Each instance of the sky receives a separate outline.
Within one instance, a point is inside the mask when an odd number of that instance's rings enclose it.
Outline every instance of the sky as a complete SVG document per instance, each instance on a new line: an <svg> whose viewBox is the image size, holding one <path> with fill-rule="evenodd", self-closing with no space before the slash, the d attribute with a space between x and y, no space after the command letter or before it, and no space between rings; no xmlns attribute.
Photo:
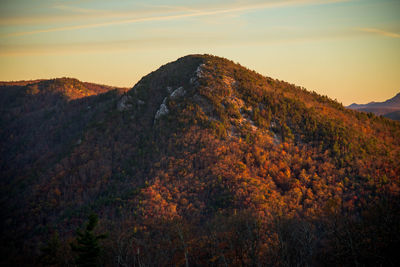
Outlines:
<svg viewBox="0 0 400 267"><path fill-rule="evenodd" d="M387 100L400 91L400 0L230 0L172 0L150 0L144 1L123 0L0 0L0 81L64 77L73 77L85 81L131 88L140 78L164 64L189 54L212 54L230 59L263 75L295 84L337 100L345 105Z"/></svg>

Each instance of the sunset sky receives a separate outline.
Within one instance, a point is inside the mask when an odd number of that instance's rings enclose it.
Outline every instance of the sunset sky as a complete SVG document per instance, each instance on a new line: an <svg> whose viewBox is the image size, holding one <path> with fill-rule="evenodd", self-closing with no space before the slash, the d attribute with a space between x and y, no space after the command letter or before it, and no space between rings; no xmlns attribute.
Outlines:
<svg viewBox="0 0 400 267"><path fill-rule="evenodd" d="M174 1L82 0L0 0L0 81L25 80L41 78L72 77L86 81L118 86L131 87L143 76L156 69L161 65L188 54L206 53L228 58L264 75L293 83L336 99L346 105L356 102L361 103L386 100L400 91L400 0L322 0L208 1L178 0Z"/></svg>

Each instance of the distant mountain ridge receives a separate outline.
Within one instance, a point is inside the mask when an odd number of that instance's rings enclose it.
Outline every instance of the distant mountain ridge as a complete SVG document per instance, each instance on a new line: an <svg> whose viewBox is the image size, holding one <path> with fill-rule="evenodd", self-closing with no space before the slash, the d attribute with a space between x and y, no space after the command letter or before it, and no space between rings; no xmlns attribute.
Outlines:
<svg viewBox="0 0 400 267"><path fill-rule="evenodd" d="M388 118L396 120L400 120L400 94L399 92L396 96L383 102L372 102L365 104L358 104L354 103L348 106L348 108L364 112L371 112L377 115L381 115Z"/></svg>
<svg viewBox="0 0 400 267"><path fill-rule="evenodd" d="M62 77L63 78L47 79L43 79L20 81L14 81L8 82L0 81L0 90L3 90L2 94L7 94L3 91L11 89L13 91L19 91L24 94L52 95L59 94L71 100L90 96L99 94L104 93L111 90L116 89L124 91L128 90L128 88L122 88L99 84L79 81L79 80L74 78Z"/></svg>

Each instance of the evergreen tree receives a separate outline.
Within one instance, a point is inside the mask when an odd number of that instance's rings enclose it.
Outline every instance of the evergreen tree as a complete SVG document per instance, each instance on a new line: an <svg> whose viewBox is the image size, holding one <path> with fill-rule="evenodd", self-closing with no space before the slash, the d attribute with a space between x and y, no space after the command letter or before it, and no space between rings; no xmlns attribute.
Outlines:
<svg viewBox="0 0 400 267"><path fill-rule="evenodd" d="M71 244L72 249L76 254L77 252L76 263L79 266L83 266L87 267L98 266L101 264L99 259L102 249L99 243L100 240L106 238L106 235L102 234L101 235L97 235L93 232L95 227L97 226L98 220L98 216L94 213L89 216L89 222L87 223L85 231L83 232L78 228L77 233L76 243Z"/></svg>
<svg viewBox="0 0 400 267"><path fill-rule="evenodd" d="M40 259L40 263L44 265L45 266L58 266L61 264L62 260L61 254L62 256L61 244L59 238L58 232L54 232L47 244L41 248L41 252L42 252Z"/></svg>

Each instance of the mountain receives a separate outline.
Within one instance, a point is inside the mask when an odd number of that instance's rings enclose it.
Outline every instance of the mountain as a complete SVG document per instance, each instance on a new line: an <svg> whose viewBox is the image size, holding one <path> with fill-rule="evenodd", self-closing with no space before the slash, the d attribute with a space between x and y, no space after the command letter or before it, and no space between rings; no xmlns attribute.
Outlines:
<svg viewBox="0 0 400 267"><path fill-rule="evenodd" d="M384 117L386 117L393 120L397 120L400 121L400 110L398 110L396 111L390 112L385 114Z"/></svg>
<svg viewBox="0 0 400 267"><path fill-rule="evenodd" d="M36 165L41 167L56 161L53 157L64 151L73 142L77 142L76 138L100 112L108 108L105 100L101 100L102 96L117 95L127 89L118 89L107 86L81 82L75 79L67 78L30 81L24 82L6 82L0 83L0 106L1 122L0 136L2 145L0 149L2 157L0 167L2 174L2 182L17 182L20 173L26 180L26 175L31 176L35 173Z"/></svg>
<svg viewBox="0 0 400 267"><path fill-rule="evenodd" d="M101 260L104 265L116 266L219 265L247 266L340 265L395 265L398 259L396 248L399 242L400 123L388 119L347 109L333 100L289 83L266 77L226 59L208 55L189 55L167 64L144 77L130 90L90 85L71 79L35 81L31 84L4 84L0 87L1 223L1 263L7 265L72 265L76 253L69 245L77 238L76 229L82 226L93 211L100 217L97 234L108 233L101 244L104 248Z"/></svg>
<svg viewBox="0 0 400 267"><path fill-rule="evenodd" d="M399 111L400 113L400 94L399 92L396 96L383 102L371 102L367 104L358 104L354 103L348 106L348 108L364 112L371 112L377 115L381 115L388 118L396 120L400 120Z"/></svg>

